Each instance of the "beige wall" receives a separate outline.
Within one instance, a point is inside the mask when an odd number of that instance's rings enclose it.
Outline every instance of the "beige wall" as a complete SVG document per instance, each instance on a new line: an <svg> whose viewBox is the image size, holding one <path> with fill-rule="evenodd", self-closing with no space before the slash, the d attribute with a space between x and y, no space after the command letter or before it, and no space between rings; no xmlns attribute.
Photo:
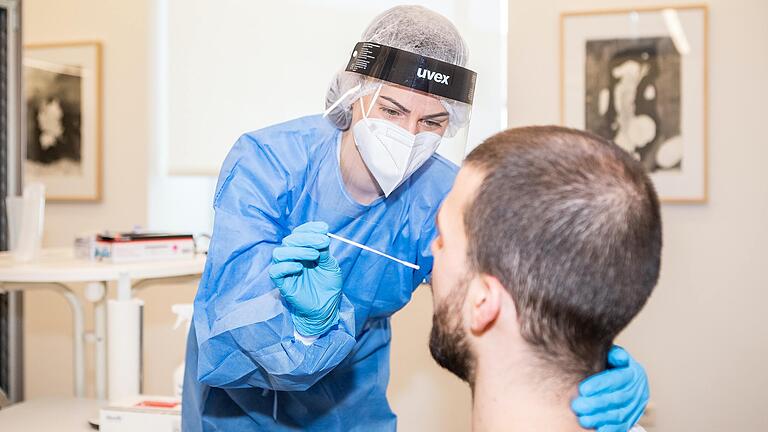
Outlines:
<svg viewBox="0 0 768 432"><path fill-rule="evenodd" d="M23 34L24 44L89 40L101 41L103 52L102 70L103 76L102 118L103 132L103 199L98 203L89 204L77 203L49 203L46 208L45 241L47 245L70 245L77 233L106 227L123 228L146 224L147 211L147 178L149 123L147 116L149 75L148 32L149 23L148 19L149 7L147 1L91 0L28 0L23 2Z"/></svg>
<svg viewBox="0 0 768 432"><path fill-rule="evenodd" d="M404 432L417 431L425 431L464 432L470 430L471 412L471 398L469 387L453 375L438 366L431 357L428 347L429 335L432 323L432 297L428 286L422 285L414 294L412 301L402 310L395 315L392 321L393 330L391 356L391 376L388 396L392 409L398 416L399 430Z"/></svg>
<svg viewBox="0 0 768 432"><path fill-rule="evenodd" d="M768 172L764 167L768 154L765 132L765 102L768 97L768 2L761 0L710 0L710 163L710 199L707 205L667 205L663 206L664 240L662 279L647 307L620 340L645 365L650 376L659 431L768 431L768 375L764 367L768 351L768 315L764 310L768 300L768 274L765 269L768 234ZM558 16L561 11L684 3L679 1L559 0L531 2L513 1L510 7L509 40L509 125L558 123L559 64L558 59Z"/></svg>
<svg viewBox="0 0 768 432"><path fill-rule="evenodd" d="M767 319L762 309L768 302L768 275L763 269L768 233L768 173L762 167L768 158L768 146L761 133L768 95L768 41L768 3L761 0L711 0L710 5L710 203L702 206L664 206L665 244L662 280L649 305L620 340L648 368L657 412L657 431L756 431L768 428L767 398L768 376L761 367L768 354ZM25 0L24 34L27 42L97 39L104 43L104 201L98 204L50 204L47 213L46 244L66 246L77 231L106 226L126 226L145 223L147 211L146 181L150 119L145 115L150 99L149 70L149 6L147 1L61 0ZM467 431L470 398L468 388L433 363L426 348L431 320L430 290L420 289L412 301L393 321L391 404L400 417L400 430ZM646 1L602 0L554 0L535 2L511 0L509 32L509 125L557 123L558 119L558 19L560 11L658 4ZM66 304L53 294L35 293L26 295L26 373L28 397L71 392L70 317ZM194 286L152 288L140 295L147 300L145 345L154 358L147 360L145 388L148 393L168 393L171 373L183 354L181 338L171 332L170 303L192 300ZM475 46L473 55L483 55Z"/></svg>
<svg viewBox="0 0 768 432"><path fill-rule="evenodd" d="M23 5L23 43L39 43L93 40L102 42L103 92L102 104L103 143L103 200L97 203L49 203L46 207L46 226L44 240L46 246L70 246L76 233L106 228L126 228L147 223L147 181L149 122L146 114L148 106L148 15L149 7L147 1L59 0L24 0ZM42 291L25 294L25 366L26 392L28 397L52 394L70 394L72 386L71 365L71 314L66 303L56 294ZM86 304L86 314L90 318L91 306ZM92 365L89 360L89 379ZM91 391L93 383L89 381Z"/></svg>

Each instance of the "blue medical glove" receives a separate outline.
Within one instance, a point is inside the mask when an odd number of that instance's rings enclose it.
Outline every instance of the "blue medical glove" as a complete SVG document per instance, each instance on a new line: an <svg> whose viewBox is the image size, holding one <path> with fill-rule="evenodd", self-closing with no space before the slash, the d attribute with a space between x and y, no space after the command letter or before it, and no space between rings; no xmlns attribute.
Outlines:
<svg viewBox="0 0 768 432"><path fill-rule="evenodd" d="M649 399L649 390L647 377L642 366L638 363L621 347L613 346L608 354L609 369L588 378L579 385L579 396L572 403L572 408L578 417L580 425L587 429L595 429L599 432L625 432L632 428L642 415Z"/></svg>
<svg viewBox="0 0 768 432"><path fill-rule="evenodd" d="M274 249L272 263L269 269L269 274L285 300L291 308L293 322L298 333L304 336L313 336L322 334L338 322L338 313L342 289L342 274L337 261L329 252L330 239L327 235L329 227L323 222L308 222L294 229L292 233L284 238L281 246Z"/></svg>

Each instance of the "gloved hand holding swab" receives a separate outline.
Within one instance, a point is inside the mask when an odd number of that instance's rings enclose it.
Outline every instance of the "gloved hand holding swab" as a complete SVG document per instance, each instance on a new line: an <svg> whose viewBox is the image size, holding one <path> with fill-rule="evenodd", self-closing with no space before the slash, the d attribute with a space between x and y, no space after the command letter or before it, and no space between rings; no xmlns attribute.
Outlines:
<svg viewBox="0 0 768 432"><path fill-rule="evenodd" d="M332 233L327 233L328 237L338 240L365 250L379 255L394 261L405 266L418 270L420 269L420 266L401 260L369 247L365 245L361 244L345 238Z"/></svg>

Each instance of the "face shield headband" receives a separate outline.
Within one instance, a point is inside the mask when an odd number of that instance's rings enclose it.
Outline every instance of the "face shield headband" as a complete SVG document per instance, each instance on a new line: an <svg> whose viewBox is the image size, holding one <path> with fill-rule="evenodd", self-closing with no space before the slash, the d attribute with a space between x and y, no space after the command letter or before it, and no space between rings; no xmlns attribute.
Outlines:
<svg viewBox="0 0 768 432"><path fill-rule="evenodd" d="M355 46L345 70L415 90L471 105L473 100L477 73L463 67L388 46L367 42L359 42Z"/></svg>

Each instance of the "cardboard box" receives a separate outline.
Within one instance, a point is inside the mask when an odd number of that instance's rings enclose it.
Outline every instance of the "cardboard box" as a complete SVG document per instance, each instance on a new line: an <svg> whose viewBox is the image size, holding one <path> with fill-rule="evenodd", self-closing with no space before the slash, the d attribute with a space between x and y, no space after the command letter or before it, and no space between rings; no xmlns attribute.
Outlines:
<svg viewBox="0 0 768 432"><path fill-rule="evenodd" d="M97 236L95 244L95 259L118 263L133 262L150 260L177 259L186 259L193 258L195 254L195 243L192 235L184 234L140 234L131 233L127 234L103 235Z"/></svg>
<svg viewBox="0 0 768 432"><path fill-rule="evenodd" d="M157 432L181 432L181 401L176 398L169 397L140 395L109 406L100 410L99 431L104 432L134 432L138 431Z"/></svg>

